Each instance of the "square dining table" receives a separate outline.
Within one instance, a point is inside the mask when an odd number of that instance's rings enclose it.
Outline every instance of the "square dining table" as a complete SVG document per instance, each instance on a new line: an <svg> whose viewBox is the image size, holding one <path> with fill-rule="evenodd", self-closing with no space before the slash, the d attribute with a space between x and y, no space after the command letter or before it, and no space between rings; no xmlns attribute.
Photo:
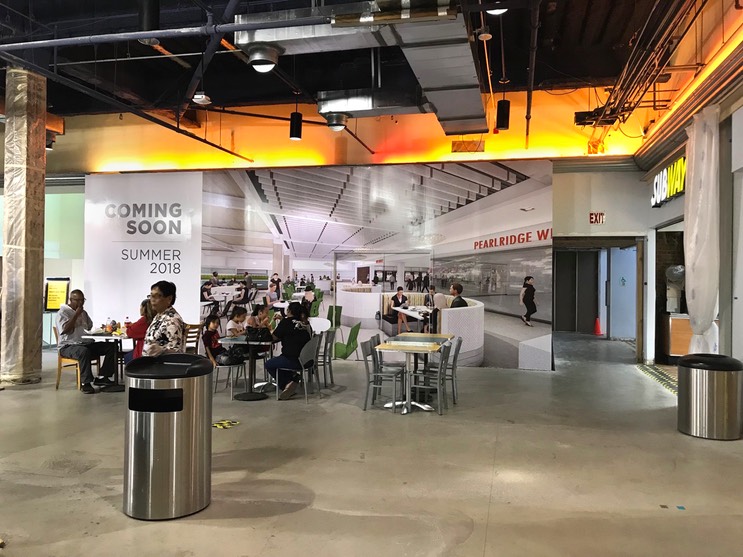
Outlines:
<svg viewBox="0 0 743 557"><path fill-rule="evenodd" d="M425 358L440 351L442 345L455 335L445 334L411 333L404 333L388 339L374 348L381 352L391 352L402 353L406 355L405 371L406 375L406 400L396 404L403 407L401 414L406 414L412 411L414 407L426 411L434 411L430 405L412 400L412 390L411 385L413 375L417 367L417 356L422 353ZM410 366L410 355L415 358L415 364ZM388 403L384 407L391 407L393 403Z"/></svg>

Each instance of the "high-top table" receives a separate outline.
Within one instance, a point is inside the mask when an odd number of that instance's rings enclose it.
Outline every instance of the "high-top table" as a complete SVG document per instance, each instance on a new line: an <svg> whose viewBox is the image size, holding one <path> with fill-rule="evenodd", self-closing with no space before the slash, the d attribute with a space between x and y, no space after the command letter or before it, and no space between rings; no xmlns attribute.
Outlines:
<svg viewBox="0 0 743 557"><path fill-rule="evenodd" d="M256 353L259 347L271 347L272 341L256 341L248 340L245 334L234 337L228 337L220 338L219 341L223 346L230 346L235 345L248 346L249 358L249 362L248 371L246 379L246 388L245 392L236 394L234 399L241 401L255 401L267 399L268 395L261 392L254 392L253 387L256 375Z"/></svg>

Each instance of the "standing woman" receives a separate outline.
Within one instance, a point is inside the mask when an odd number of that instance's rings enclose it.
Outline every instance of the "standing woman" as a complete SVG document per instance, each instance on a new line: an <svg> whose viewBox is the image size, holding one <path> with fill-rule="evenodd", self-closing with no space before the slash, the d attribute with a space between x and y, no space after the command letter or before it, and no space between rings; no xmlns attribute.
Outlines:
<svg viewBox="0 0 743 557"><path fill-rule="evenodd" d="M535 296L534 280L534 276L526 276L520 294L520 303L524 305L526 309L525 315L521 316L522 321L528 326L533 326L530 319L533 314L537 312Z"/></svg>
<svg viewBox="0 0 743 557"><path fill-rule="evenodd" d="M166 281L159 281L151 286L150 302L155 315L154 319L148 328L144 340L143 356L156 356L168 353L181 353L185 351L185 326L183 320L173 306L176 298L176 284Z"/></svg>

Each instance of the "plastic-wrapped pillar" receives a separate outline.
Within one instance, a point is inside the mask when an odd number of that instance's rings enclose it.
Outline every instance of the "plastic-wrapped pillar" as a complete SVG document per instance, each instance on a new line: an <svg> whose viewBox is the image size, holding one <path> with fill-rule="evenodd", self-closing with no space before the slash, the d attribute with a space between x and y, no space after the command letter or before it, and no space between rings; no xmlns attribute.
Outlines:
<svg viewBox="0 0 743 557"><path fill-rule="evenodd" d="M686 150L687 162L687 172L684 215L685 227L684 239L686 272L685 285L688 310L693 334L688 353L718 353L718 328L714 321L718 312L720 256L719 237L719 105L714 105L705 108L693 117L693 124L686 130L689 137Z"/></svg>
<svg viewBox="0 0 743 557"><path fill-rule="evenodd" d="M19 383L38 382L41 378L41 354L43 295L45 176L46 160L46 79L28 71L16 68L8 68L6 74L6 106L4 176L4 207L0 352L0 380Z"/></svg>

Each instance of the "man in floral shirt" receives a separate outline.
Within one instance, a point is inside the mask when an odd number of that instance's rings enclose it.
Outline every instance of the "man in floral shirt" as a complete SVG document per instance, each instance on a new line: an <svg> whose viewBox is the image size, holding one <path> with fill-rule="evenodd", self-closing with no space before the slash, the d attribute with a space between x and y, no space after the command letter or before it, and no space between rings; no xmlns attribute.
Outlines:
<svg viewBox="0 0 743 557"><path fill-rule="evenodd" d="M176 284L166 281L160 281L152 285L149 299L153 310L156 314L146 333L144 340L143 356L157 356L163 354L185 352L185 326L183 320L173 306L176 298Z"/></svg>

